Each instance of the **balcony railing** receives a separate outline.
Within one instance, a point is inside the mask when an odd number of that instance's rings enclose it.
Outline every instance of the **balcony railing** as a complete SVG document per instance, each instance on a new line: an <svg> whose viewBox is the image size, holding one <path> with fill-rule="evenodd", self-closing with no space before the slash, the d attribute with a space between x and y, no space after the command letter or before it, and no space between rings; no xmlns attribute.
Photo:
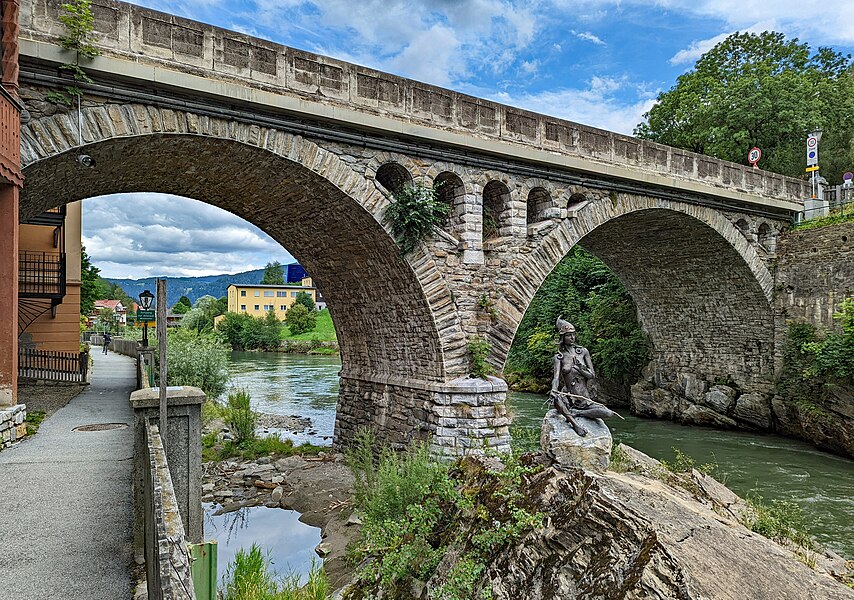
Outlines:
<svg viewBox="0 0 854 600"><path fill-rule="evenodd" d="M65 253L56 253L25 251L19 251L19 297L26 298L45 298L58 299L63 297L66 292L66 258Z"/></svg>

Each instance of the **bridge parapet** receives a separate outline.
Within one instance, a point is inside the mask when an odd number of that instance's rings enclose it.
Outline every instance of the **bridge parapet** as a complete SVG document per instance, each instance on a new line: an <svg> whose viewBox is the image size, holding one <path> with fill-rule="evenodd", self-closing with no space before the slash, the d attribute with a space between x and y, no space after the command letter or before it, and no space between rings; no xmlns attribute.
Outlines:
<svg viewBox="0 0 854 600"><path fill-rule="evenodd" d="M523 162L552 162L562 168L678 188L688 182L696 183L692 191L714 195L716 190L730 190L787 203L808 198L807 182L776 174L485 100L234 32L133 5L107 0L93 1L97 44L105 53L91 64L92 70L109 72L105 58L120 58L151 69L138 69L139 76L179 87L187 82L166 75L167 71L243 86L297 100L286 107L320 119L345 122L351 126L373 127L394 134L489 151L495 147L475 140L504 142L516 150L508 152ZM31 0L23 4L21 14L22 55L48 59L37 42L55 43L64 32L58 0ZM353 113L366 117L358 124ZM251 93L232 97L248 99Z"/></svg>

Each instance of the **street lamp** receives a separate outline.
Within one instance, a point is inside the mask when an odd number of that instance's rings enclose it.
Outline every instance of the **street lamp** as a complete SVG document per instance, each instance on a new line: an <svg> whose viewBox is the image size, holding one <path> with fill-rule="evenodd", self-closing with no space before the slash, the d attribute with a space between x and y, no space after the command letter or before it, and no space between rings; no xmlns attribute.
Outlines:
<svg viewBox="0 0 854 600"><path fill-rule="evenodd" d="M141 308L146 311L151 308L154 296L149 290L145 290L139 294L140 304ZM143 347L148 347L148 320L144 322L142 343Z"/></svg>

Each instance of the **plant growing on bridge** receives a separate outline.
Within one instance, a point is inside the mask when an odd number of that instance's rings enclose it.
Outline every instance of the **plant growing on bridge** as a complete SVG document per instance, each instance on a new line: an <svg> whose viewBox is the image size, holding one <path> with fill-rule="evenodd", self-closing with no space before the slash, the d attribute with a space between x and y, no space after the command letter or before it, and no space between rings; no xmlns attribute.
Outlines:
<svg viewBox="0 0 854 600"><path fill-rule="evenodd" d="M443 224L450 210L450 206L439 199L438 194L438 186L414 185L405 185L399 190L393 193L393 200L384 213L384 221L389 224L392 234L401 250L401 254L405 256L414 250L420 242L433 233Z"/></svg>
<svg viewBox="0 0 854 600"><path fill-rule="evenodd" d="M92 10L91 0L71 0L60 5L64 13L59 17L66 29L66 34L60 38L60 44L66 50L75 52L74 61L61 65L59 69L70 74L76 82L91 83L91 79L80 66L80 58L91 59L97 56L102 52L93 44L94 16ZM80 99L83 93L75 84L67 87L62 91L52 91L46 94L46 99L56 104L72 105L74 98Z"/></svg>
<svg viewBox="0 0 854 600"><path fill-rule="evenodd" d="M492 372L492 367L486 361L491 351L491 344L484 338L477 336L470 339L468 343L468 348L470 363L470 372L471 376L486 379Z"/></svg>

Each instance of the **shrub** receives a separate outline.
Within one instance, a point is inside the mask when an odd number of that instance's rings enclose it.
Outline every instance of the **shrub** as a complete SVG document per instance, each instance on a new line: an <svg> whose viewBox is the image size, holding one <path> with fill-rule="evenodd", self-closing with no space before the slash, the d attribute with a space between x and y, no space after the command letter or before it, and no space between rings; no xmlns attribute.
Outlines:
<svg viewBox="0 0 854 600"><path fill-rule="evenodd" d="M765 501L762 496L754 494L745 498L748 508L741 518L742 524L752 531L778 542L790 541L800 550L817 550L818 546L808 533L806 527L806 519L802 509L794 501L777 500Z"/></svg>
<svg viewBox="0 0 854 600"><path fill-rule="evenodd" d="M286 314L286 322L291 334L296 335L310 331L314 329L316 324L316 315L308 310L304 305L294 303L288 310Z"/></svg>
<svg viewBox="0 0 854 600"><path fill-rule="evenodd" d="M228 566L223 579L222 600L326 600L330 597L331 589L329 583L321 566L313 562L307 584L300 587L298 575L290 575L279 579L272 570L272 561L257 544L253 544L248 551L241 549L237 552L234 559Z"/></svg>
<svg viewBox="0 0 854 600"><path fill-rule="evenodd" d="M302 291L297 293L297 295L295 299L295 303L301 304L305 306L310 312L316 312L316 305L310 294L306 292Z"/></svg>
<svg viewBox="0 0 854 600"><path fill-rule="evenodd" d="M250 402L250 396L246 390L236 390L228 395L228 399L225 409L225 422L234 436L235 443L239 445L252 441L256 438L255 428L257 423L257 414L251 409Z"/></svg>
<svg viewBox="0 0 854 600"><path fill-rule="evenodd" d="M417 247L420 241L433 233L445 220L450 210L450 206L440 201L437 192L438 188L420 185L405 185L399 190L393 193L391 204L386 208L384 215L384 221L390 225L391 232L399 247L402 255L408 254Z"/></svg>
<svg viewBox="0 0 854 600"><path fill-rule="evenodd" d="M478 377L486 379L492 372L492 368L486 361L491 351L491 345L486 339L479 337L473 337L468 343L468 348L470 363L470 374L474 377Z"/></svg>
<svg viewBox="0 0 854 600"><path fill-rule="evenodd" d="M228 380L227 359L229 348L216 336L209 334L198 334L191 330L178 329L168 331L167 350L168 384L192 386L200 388L210 397L216 397L224 391ZM159 352L155 352L155 364L159 359Z"/></svg>

